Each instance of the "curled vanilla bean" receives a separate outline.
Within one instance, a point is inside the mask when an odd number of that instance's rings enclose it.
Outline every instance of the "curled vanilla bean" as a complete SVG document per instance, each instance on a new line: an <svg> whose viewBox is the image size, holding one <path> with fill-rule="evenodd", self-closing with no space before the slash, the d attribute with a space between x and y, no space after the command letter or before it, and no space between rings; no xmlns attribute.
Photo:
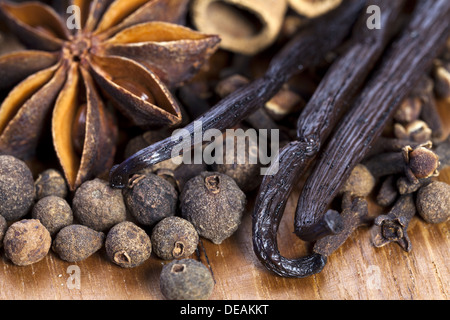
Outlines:
<svg viewBox="0 0 450 320"><path fill-rule="evenodd" d="M347 35L359 12L362 8L364 1L360 0L349 0L333 12L314 21L287 44L272 60L265 75L223 99L211 109L196 120L202 122L202 130L214 129L223 130L230 128L250 115L278 92L284 83L294 75L309 67L316 65L320 62L325 54L339 45ZM117 188L124 188L130 176L142 169L168 159L172 158L172 149L179 144L179 141L174 141L169 137L138 152L120 164L112 168L110 174L110 185ZM194 134L194 122L184 127L190 134L192 142Z"/></svg>
<svg viewBox="0 0 450 320"><path fill-rule="evenodd" d="M450 2L444 0L440 1L419 1L416 7L409 25L392 45L379 67L354 104L354 108L346 115L323 151L323 157L317 164L306 182L298 203L295 221L295 232L301 239L303 234L310 234L309 230L315 227L321 220L329 205L337 194L341 185L350 174L354 166L362 160L369 150L369 146L379 137L387 121L391 118L397 107L431 65L433 60L441 51L450 33L450 28L449 24L442 23L450 13Z"/></svg>
<svg viewBox="0 0 450 320"><path fill-rule="evenodd" d="M298 141L291 143L280 151L279 166L280 170L272 175L265 176L260 187L260 193L256 202L253 214L253 244L255 253L263 264L270 270L279 275L287 277L304 277L319 272L324 267L320 264L326 261L322 256L316 256L315 270L309 266L311 261L302 268L300 259L288 259L282 256L277 247L276 235L286 202L294 185L306 171L310 164L316 157L321 146L330 134L338 120L342 116L350 102L351 98L356 95L360 87L381 55L392 36L391 29L385 28L372 33L366 26L366 17L364 13L354 28L354 36L348 50L335 62L327 73L300 116L297 124L298 132ZM333 214L333 211L327 211L328 214L322 215L319 223L309 230L314 238L318 233L322 236L337 233L342 225L339 214ZM383 24L387 26L396 20L402 7L402 2L394 2L383 0L369 2L381 6ZM309 274L298 271L310 270Z"/></svg>

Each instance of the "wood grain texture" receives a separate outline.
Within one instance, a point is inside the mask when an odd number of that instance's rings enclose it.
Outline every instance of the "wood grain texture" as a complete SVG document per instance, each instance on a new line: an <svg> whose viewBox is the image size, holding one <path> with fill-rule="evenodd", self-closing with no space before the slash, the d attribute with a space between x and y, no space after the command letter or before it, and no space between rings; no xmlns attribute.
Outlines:
<svg viewBox="0 0 450 320"><path fill-rule="evenodd" d="M259 262L253 252L251 237L251 215L248 211L244 217L242 225L234 235L218 246L206 240L202 240L216 283L211 300L248 299L265 300L348 299L450 299L450 222L437 225L429 225L416 216L410 224L409 233L413 247L411 253L406 253L396 244L390 244L381 248L376 248L371 245L369 228L359 228L340 249L330 256L327 264L321 273L305 279L281 278L267 271ZM133 269L123 269L109 262L103 249L86 260L75 264L80 268L81 281L79 289L69 289L70 276L67 272L67 268L74 264L62 261L52 252L43 260L31 266L19 267L13 265L1 253L0 268L0 299L36 299L47 300L74 299L95 300L102 299L123 300L164 299L159 290L159 274L165 262L153 255L145 264ZM303 242L293 234L294 207L299 191L295 189L280 226L279 241L281 252L288 257L294 257L307 253L311 245ZM371 204L371 214L377 214L380 209ZM199 258L207 265L204 253Z"/></svg>

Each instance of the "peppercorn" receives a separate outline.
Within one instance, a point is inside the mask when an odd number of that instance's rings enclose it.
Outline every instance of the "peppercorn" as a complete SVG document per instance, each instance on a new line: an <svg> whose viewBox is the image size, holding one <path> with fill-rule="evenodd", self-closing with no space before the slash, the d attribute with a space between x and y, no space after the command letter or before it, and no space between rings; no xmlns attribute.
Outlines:
<svg viewBox="0 0 450 320"><path fill-rule="evenodd" d="M341 189L341 193L349 193L355 196L362 197L368 196L372 191L375 185L375 179L374 177L367 167L362 164L357 164L354 168L344 184Z"/></svg>
<svg viewBox="0 0 450 320"><path fill-rule="evenodd" d="M171 300L207 300L211 295L214 288L214 280L210 272L201 262L191 259L184 259L180 260L175 260L164 266L160 275L160 289L165 298Z"/></svg>
<svg viewBox="0 0 450 320"><path fill-rule="evenodd" d="M40 220L50 233L52 237L60 230L64 227L73 224L73 213L71 208L67 201L57 196L48 196L41 199L37 202L33 208L32 213L32 218Z"/></svg>
<svg viewBox="0 0 450 320"><path fill-rule="evenodd" d="M65 180L62 174L58 171L54 169L49 169L42 172L38 177L35 182L36 196L36 200L39 200L47 196L53 195L62 198L66 198L68 192L68 188Z"/></svg>
<svg viewBox="0 0 450 320"><path fill-rule="evenodd" d="M140 265L150 257L152 250L151 239L144 230L133 223L129 221L124 221L111 228L106 237L105 246L107 254L110 260L116 264L124 268L132 268Z"/></svg>
<svg viewBox="0 0 450 320"><path fill-rule="evenodd" d="M96 231L83 225L73 224L74 225L67 226L61 229L57 234L54 241L53 240L52 250L59 255L62 260L70 262L78 262L86 259L96 252L101 248L102 248L105 237L105 233Z"/></svg>
<svg viewBox="0 0 450 320"><path fill-rule="evenodd" d="M74 216L81 224L89 227L97 231L106 231L116 224L126 220L126 209L121 191L110 187L107 181L96 178L96 179L83 183L77 190L74 196L72 205Z"/></svg>
<svg viewBox="0 0 450 320"><path fill-rule="evenodd" d="M43 226L39 220L35 219L25 219L14 223L8 228L4 237L3 241L6 257L10 259L15 265L22 266L30 265L43 259L47 254L51 245L51 237L49 231Z"/></svg>
<svg viewBox="0 0 450 320"><path fill-rule="evenodd" d="M6 219L2 216L0 214L0 249L3 245L3 239L8 227L8 225Z"/></svg>
<svg viewBox="0 0 450 320"><path fill-rule="evenodd" d="M165 179L154 174L149 173L145 175L134 175L130 180L129 186L124 192L124 197L126 205L131 215L141 224L147 226L152 226L164 218L175 215L177 206L178 194L174 186Z"/></svg>
<svg viewBox="0 0 450 320"><path fill-rule="evenodd" d="M194 253L197 247L199 240L198 234L194 226L188 221L180 217L175 216L171 217L168 217L162 220L153 228L151 238L153 250L158 257L167 260L185 258Z"/></svg>
<svg viewBox="0 0 450 320"><path fill-rule="evenodd" d="M210 240L215 244L219 244L224 240L231 236L239 227L246 204L246 196L239 188L233 179L224 174L216 172L202 172L201 174L188 181L181 195L180 201L182 216L193 224L197 230L200 236Z"/></svg>
<svg viewBox="0 0 450 320"><path fill-rule="evenodd" d="M2 155L4 156L0 156L0 214L8 221L18 220L26 215L32 207L35 198L34 181L33 176L30 170L24 162L12 156Z"/></svg>
<svg viewBox="0 0 450 320"><path fill-rule="evenodd" d="M426 222L436 224L445 222L450 219L450 185L444 182L438 181L434 181L429 184L420 188L417 194L416 203L417 209L419 214Z"/></svg>

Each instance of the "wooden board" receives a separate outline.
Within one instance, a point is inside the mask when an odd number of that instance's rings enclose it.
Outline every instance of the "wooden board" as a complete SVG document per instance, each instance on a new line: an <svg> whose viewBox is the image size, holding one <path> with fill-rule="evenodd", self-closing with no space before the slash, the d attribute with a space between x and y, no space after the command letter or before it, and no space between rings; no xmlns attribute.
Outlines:
<svg viewBox="0 0 450 320"><path fill-rule="evenodd" d="M202 241L216 281L216 285L211 299L297 300L312 299L450 299L450 222L430 226L417 217L412 222L408 231L413 247L411 253L406 253L396 244L390 244L381 248L372 247L368 228L358 229L344 245L330 257L327 264L321 273L305 279L290 279L278 277L265 269L256 258L253 252L251 237L251 213L247 212L239 229L235 234L220 245L216 245L206 240ZM139 299L164 299L159 290L159 274L164 262L153 255L145 264L133 269L123 269L110 262L102 250L81 263L70 263L62 261L52 252L43 260L33 265L25 267L14 266L2 255L0 262L0 299ZM298 190L292 196L280 226L279 242L281 252L288 257L295 257L307 253L309 245L299 240L293 233L293 211ZM76 282L71 280L74 275L69 266L78 265L80 277L79 288L75 286ZM376 213L377 207L371 206L371 212ZM206 263L204 253L200 258Z"/></svg>

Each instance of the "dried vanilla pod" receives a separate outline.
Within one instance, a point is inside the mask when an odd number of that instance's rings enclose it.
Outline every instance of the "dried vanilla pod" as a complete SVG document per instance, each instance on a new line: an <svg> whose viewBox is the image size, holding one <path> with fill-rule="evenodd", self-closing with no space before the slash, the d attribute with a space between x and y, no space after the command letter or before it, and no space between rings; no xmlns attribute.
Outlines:
<svg viewBox="0 0 450 320"><path fill-rule="evenodd" d="M26 266L40 261L47 255L51 246L51 237L49 231L41 224L39 220L33 219L25 219L13 223L7 230L3 240L4 249L6 257L12 261L15 265L22 266Z"/></svg>
<svg viewBox="0 0 450 320"><path fill-rule="evenodd" d="M129 221L124 221L111 228L106 236L105 245L107 255L112 262L124 268L132 268L140 265L150 258L152 250L151 239L144 230L133 223Z"/></svg>
<svg viewBox="0 0 450 320"><path fill-rule="evenodd" d="M34 182L33 176L27 165L22 161L12 156L4 155L0 155L0 214L8 221L18 220L26 215L30 210L34 202L35 197Z"/></svg>
<svg viewBox="0 0 450 320"><path fill-rule="evenodd" d="M202 172L201 174L193 178L187 182L180 197L180 204L182 216L193 224L200 235L218 245L233 234L239 227L246 204L246 197L244 192L240 190L235 181L231 178L224 174L216 172Z"/></svg>
<svg viewBox="0 0 450 320"><path fill-rule="evenodd" d="M199 236L194 226L188 221L180 217L174 216L172 217L167 217L156 224L152 231L151 238L153 252L161 259L168 260L186 258L195 252L199 241Z"/></svg>
<svg viewBox="0 0 450 320"><path fill-rule="evenodd" d="M74 262L83 261L102 248L104 243L105 235L103 232L99 232L85 226L76 224L72 224L61 229L57 234L52 245L52 249L63 261Z"/></svg>
<svg viewBox="0 0 450 320"><path fill-rule="evenodd" d="M184 259L180 260L175 260L164 266L160 275L160 289L165 298L169 300L205 300L209 298L213 291L215 283L210 270L200 262L192 259Z"/></svg>
<svg viewBox="0 0 450 320"><path fill-rule="evenodd" d="M84 182L76 191L72 203L72 207L74 216L80 223L97 231L106 231L119 222L125 221L126 217L126 209L123 197L121 191L110 187L106 181L96 178L96 179Z"/></svg>
<svg viewBox="0 0 450 320"><path fill-rule="evenodd" d="M416 206L419 214L426 222L435 224L447 222L450 218L450 185L444 182L438 181L433 181L427 185L420 188L417 194L416 201Z"/></svg>
<svg viewBox="0 0 450 320"><path fill-rule="evenodd" d="M34 206L32 212L32 218L37 219L45 226L52 236L56 234L60 230L65 227L71 225L73 222L73 212L70 206L66 200L57 196L48 196L39 200Z"/></svg>
<svg viewBox="0 0 450 320"><path fill-rule="evenodd" d="M161 177L151 173L143 175L141 174L136 174L130 179L128 187L123 193L126 206L131 215L141 224L147 226L152 226L164 218L175 215L178 201L178 193L172 184L168 181Z"/></svg>
<svg viewBox="0 0 450 320"><path fill-rule="evenodd" d="M66 198L68 192L68 188L64 177L58 170L52 169L48 169L41 173L38 177L35 182L36 194L36 200L39 200L45 197L50 196L57 196L61 198Z"/></svg>

